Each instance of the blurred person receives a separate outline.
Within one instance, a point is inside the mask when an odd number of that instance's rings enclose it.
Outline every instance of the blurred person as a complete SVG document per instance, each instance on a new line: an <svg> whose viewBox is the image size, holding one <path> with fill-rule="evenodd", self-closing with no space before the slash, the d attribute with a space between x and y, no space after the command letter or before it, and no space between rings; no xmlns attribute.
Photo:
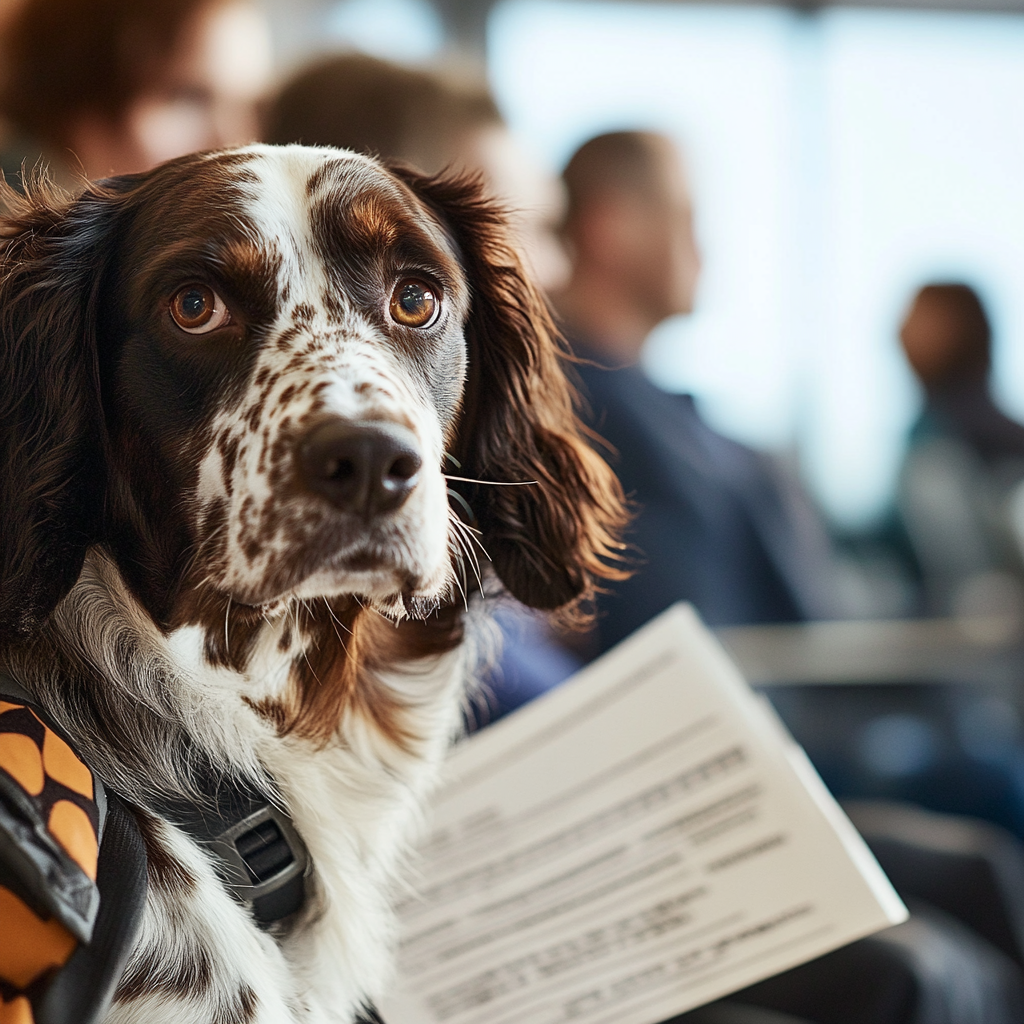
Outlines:
<svg viewBox="0 0 1024 1024"><path fill-rule="evenodd" d="M803 620L836 615L828 539L807 497L769 458L716 433L700 417L692 396L665 393L648 380L637 364L646 338L667 317L692 312L700 270L690 193L682 157L669 138L649 132L625 131L597 136L578 149L562 174L570 200L564 232L572 260L572 276L555 302L575 353L584 360L578 371L591 409L591 425L613 448L609 458L639 510L629 539L640 549L642 561L635 576L599 601L600 649L607 649L677 600L690 600L711 626Z"/></svg>
<svg viewBox="0 0 1024 1024"><path fill-rule="evenodd" d="M989 319L978 293L965 283L930 283L917 291L898 331L903 352L923 391L925 405L911 432L898 486L897 512L923 581L923 610L936 614L1010 615L1019 620L1024 612L1020 528L1014 521L1013 510L1023 508L1019 483L1024 476L1024 427L1004 414L994 402L990 389L992 332Z"/></svg>
<svg viewBox="0 0 1024 1024"><path fill-rule="evenodd" d="M481 172L491 192L507 204L515 224L523 254L538 283L547 290L563 286L568 275L568 262L555 230L564 212L564 193L559 181L545 172L507 128L489 91L481 83L456 79L431 70L407 67L362 54L352 53L330 57L302 70L282 87L267 114L264 141L277 144L299 143L347 148L410 164L431 175L446 168Z"/></svg>
<svg viewBox="0 0 1024 1024"><path fill-rule="evenodd" d="M17 178L23 162L31 166L42 156L62 183L70 184L83 173L88 178L144 171L166 160L197 150L219 148L253 141L259 132L256 105L268 85L271 68L269 30L263 15L246 0L21 0L0 25L0 111L10 127L2 167L8 179Z"/></svg>
<svg viewBox="0 0 1024 1024"><path fill-rule="evenodd" d="M409 164L430 175L447 170L481 173L491 192L504 201L514 219L523 255L539 284L546 289L565 284L569 264L555 230L564 212L564 195L560 181L544 173L505 126L494 100L483 84L448 77L437 71L406 67L356 52L329 57L299 71L280 91L268 107L263 140L275 144L331 145ZM553 639L544 618L503 597L492 615L502 631L501 653L489 678L484 681L481 705L474 709L473 726L488 724L561 682L581 666L578 659Z"/></svg>
<svg viewBox="0 0 1024 1024"><path fill-rule="evenodd" d="M1024 462L1024 426L1005 415L994 402L990 388L992 332L988 316L977 292L966 283L927 284L915 294L900 329L900 340L909 365L924 389L925 407L912 432L913 439L940 435L955 436L963 440L978 458L990 465L1006 459Z"/></svg>

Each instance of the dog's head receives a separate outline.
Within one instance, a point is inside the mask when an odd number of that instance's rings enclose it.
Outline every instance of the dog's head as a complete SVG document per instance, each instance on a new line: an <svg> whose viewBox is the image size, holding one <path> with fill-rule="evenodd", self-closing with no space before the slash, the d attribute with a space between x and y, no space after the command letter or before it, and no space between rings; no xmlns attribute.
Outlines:
<svg viewBox="0 0 1024 1024"><path fill-rule="evenodd" d="M0 275L0 508L0 642L29 638L74 584L90 544L105 544L134 594L162 629L183 625L224 604L268 608L305 598L349 595L396 615L421 615L453 595L461 550L472 544L468 508L496 573L513 595L534 608L570 606L608 574L622 512L615 479L580 437L548 312L508 243L501 215L471 180L429 179L335 149L253 147L235 152L183 158L143 175L110 180L71 200L38 187L23 199L8 192Z"/></svg>

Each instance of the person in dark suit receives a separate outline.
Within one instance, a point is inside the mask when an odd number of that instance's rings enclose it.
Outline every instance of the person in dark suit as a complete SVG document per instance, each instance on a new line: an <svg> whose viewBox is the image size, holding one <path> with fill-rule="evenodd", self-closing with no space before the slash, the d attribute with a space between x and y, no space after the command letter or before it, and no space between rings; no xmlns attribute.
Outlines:
<svg viewBox="0 0 1024 1024"><path fill-rule="evenodd" d="M675 601L689 599L708 622L715 625L802 620L837 613L829 545L808 498L768 458L715 432L702 420L691 396L666 394L646 379L637 364L646 335L664 318L691 311L701 263L693 233L690 199L681 157L668 139L649 133L619 132L591 139L572 157L564 173L570 201L565 233L575 267L568 288L555 298L567 335L582 363L578 371L589 406L590 425L614 447L607 455L639 509L630 540L644 552L636 575L599 600L600 647L606 648ZM667 1024L798 1024L802 1021L843 1021L852 1024L908 1024L912 1021L1005 1022L1020 1020L1024 986L1016 951L1009 956L989 939L996 933L975 921L957 920L956 897L977 865L955 855L947 832L931 847L921 823L896 806L874 813L864 804L859 822L906 896L915 900L910 921L677 1018ZM1000 858L991 839L971 821L939 826L974 834L963 842L976 856ZM919 880L934 873L937 857L949 873L924 893ZM1020 847L1004 836L1011 857L1020 871ZM980 901L994 907L1002 897L990 890Z"/></svg>
<svg viewBox="0 0 1024 1024"><path fill-rule="evenodd" d="M835 615L828 541L809 500L770 458L718 434L703 421L691 395L668 394L651 383L637 365L646 337L664 318L691 312L701 264L693 229L691 202L682 157L668 138L648 132L615 132L593 138L576 152L563 173L570 203L563 233L574 262L570 283L554 301L575 354L583 360L578 370L592 428L611 445L608 457L638 509L630 540L643 553L635 575L599 601L599 646L603 651L677 600L690 600L710 625L725 625L793 621Z"/></svg>

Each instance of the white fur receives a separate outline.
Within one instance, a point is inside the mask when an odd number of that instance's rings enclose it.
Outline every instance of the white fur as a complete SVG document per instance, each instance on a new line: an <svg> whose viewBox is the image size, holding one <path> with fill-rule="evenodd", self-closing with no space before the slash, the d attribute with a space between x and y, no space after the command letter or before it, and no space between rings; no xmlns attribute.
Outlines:
<svg viewBox="0 0 1024 1024"><path fill-rule="evenodd" d="M134 957L145 959L152 947L171 969L184 948L205 948L215 968L212 983L199 999L182 1001L160 993L114 1006L108 1019L113 1024L209 1024L220 1019L244 985L256 995L258 1024L349 1022L363 1003L382 997L390 977L393 922L391 903L425 796L429 793L446 746L457 727L468 652L465 648L424 664L409 666L388 683L415 701L409 724L424 739L410 755L392 746L357 718L346 722L339 739L324 751L298 739L279 739L238 700L224 702L234 713L218 724L234 726L233 760L243 764L255 757L273 774L315 866L314 905L304 922L279 941L262 932L217 880L206 854L189 837L165 825L170 853L201 880L198 889L185 900L169 901L158 892L149 898ZM256 692L261 681L192 663L189 671L180 671L184 702L209 707L212 695L247 689ZM182 650L181 637L171 637L168 646Z"/></svg>

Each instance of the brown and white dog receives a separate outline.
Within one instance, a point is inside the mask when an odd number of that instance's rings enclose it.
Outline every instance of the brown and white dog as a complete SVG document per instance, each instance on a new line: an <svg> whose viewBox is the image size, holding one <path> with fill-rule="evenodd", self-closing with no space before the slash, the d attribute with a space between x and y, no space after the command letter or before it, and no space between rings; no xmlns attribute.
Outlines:
<svg viewBox="0 0 1024 1024"><path fill-rule="evenodd" d="M141 175L106 181L71 199L39 185L22 198L7 192L0 270L0 664L45 708L104 782L132 805L147 845L151 878L141 931L108 1019L128 1022L348 1022L387 985L393 924L389 904L417 814L457 724L476 656L466 571L475 542L458 509L470 507L493 573L514 597L537 609L571 607L610 575L623 513L617 482L581 436L547 308L520 269L500 214L470 181L427 178L339 150L259 147L183 158ZM224 887L206 850L157 811L168 798L193 799L196 759L282 802L312 855L311 897L296 918L266 932ZM460 508L449 507L448 487L462 488Z"/></svg>

